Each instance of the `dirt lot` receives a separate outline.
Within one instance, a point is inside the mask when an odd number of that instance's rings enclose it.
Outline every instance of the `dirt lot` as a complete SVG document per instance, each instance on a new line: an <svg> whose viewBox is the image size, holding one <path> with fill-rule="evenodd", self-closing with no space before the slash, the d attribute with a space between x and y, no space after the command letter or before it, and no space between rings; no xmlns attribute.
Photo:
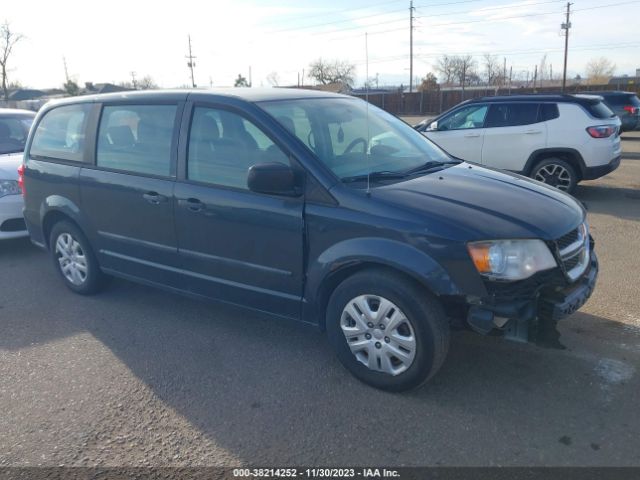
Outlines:
<svg viewBox="0 0 640 480"><path fill-rule="evenodd" d="M428 387L401 396L380 392L358 383L338 363L321 333L298 325L272 321L250 313L191 300L118 280L99 296L81 297L70 293L56 276L48 257L25 240L0 244L0 465L236 465L242 463L266 465L639 465L640 335L640 133L624 141L625 158L617 171L602 180L583 183L575 195L586 202L601 264L600 282L589 304L560 325L565 350L550 350L462 332L454 334L449 359Z"/></svg>

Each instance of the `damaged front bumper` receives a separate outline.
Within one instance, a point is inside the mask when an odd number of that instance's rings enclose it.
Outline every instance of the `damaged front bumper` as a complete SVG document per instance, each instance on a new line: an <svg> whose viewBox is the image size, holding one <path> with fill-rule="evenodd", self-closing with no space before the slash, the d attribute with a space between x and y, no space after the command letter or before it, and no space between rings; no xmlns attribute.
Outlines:
<svg viewBox="0 0 640 480"><path fill-rule="evenodd" d="M471 305L467 314L467 323L475 331L485 334L495 331L502 332L505 338L525 342L541 342L556 338L555 322L572 314L585 304L594 290L598 273L598 261L595 252L591 250L588 269L574 282L569 281L560 269L541 273L523 282L517 282L512 284L492 285L491 296L478 300Z"/></svg>

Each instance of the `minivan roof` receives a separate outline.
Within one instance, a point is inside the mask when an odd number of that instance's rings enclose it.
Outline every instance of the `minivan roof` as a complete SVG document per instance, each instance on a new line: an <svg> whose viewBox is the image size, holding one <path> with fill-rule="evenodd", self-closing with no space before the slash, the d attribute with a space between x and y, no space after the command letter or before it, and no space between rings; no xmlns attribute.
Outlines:
<svg viewBox="0 0 640 480"><path fill-rule="evenodd" d="M201 98L205 96L218 97L231 97L251 102L255 102L312 98L355 98L344 95L324 91L295 88L219 88L215 89L184 89L162 90L130 91L72 97L51 101L52 106L70 103L77 103L128 100L142 100L146 101L159 100L185 100L192 95L196 95Z"/></svg>

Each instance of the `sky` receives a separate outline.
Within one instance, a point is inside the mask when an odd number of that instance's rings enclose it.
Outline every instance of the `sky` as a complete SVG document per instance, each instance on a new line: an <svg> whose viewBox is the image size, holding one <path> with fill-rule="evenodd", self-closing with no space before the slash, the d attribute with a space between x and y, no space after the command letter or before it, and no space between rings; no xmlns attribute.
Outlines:
<svg viewBox="0 0 640 480"><path fill-rule="evenodd" d="M160 87L169 88L190 85L190 73L187 66L188 38L190 34L195 62L195 82L202 87L231 86L238 74L251 78L253 86L270 86L269 75L275 71L280 86L297 84L299 76L308 84L309 64L316 59L343 60L356 65L356 86L361 85L368 76L380 86L409 84L409 0L331 0L308 2L297 0L223 0L170 2L139 0L88 3L76 0L46 1L39 0L17 1L3 0L0 10L0 22L7 21L13 30L25 36L17 45L9 65L9 80L31 88L59 88L65 81L64 57L70 77L80 84L131 81L132 72L139 78L149 74ZM473 54L480 63L483 53L495 54L518 74L531 73L545 53L556 77L562 72L564 40L560 27L566 8L566 0L414 0L414 77L420 78L433 71L436 60L441 54ZM640 66L640 0L573 0L567 77L583 74L589 59L605 56L616 65L615 73L633 75Z"/></svg>

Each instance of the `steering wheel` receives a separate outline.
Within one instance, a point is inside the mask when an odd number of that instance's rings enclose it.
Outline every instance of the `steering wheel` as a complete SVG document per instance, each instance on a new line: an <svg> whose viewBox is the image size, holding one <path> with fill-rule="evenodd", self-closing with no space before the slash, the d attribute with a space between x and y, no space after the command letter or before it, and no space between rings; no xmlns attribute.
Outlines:
<svg viewBox="0 0 640 480"><path fill-rule="evenodd" d="M343 153L346 154L350 153L353 148L360 143L364 144L363 145L363 153L366 152L368 143L366 139L362 137L358 137L351 142L350 143L346 148Z"/></svg>

